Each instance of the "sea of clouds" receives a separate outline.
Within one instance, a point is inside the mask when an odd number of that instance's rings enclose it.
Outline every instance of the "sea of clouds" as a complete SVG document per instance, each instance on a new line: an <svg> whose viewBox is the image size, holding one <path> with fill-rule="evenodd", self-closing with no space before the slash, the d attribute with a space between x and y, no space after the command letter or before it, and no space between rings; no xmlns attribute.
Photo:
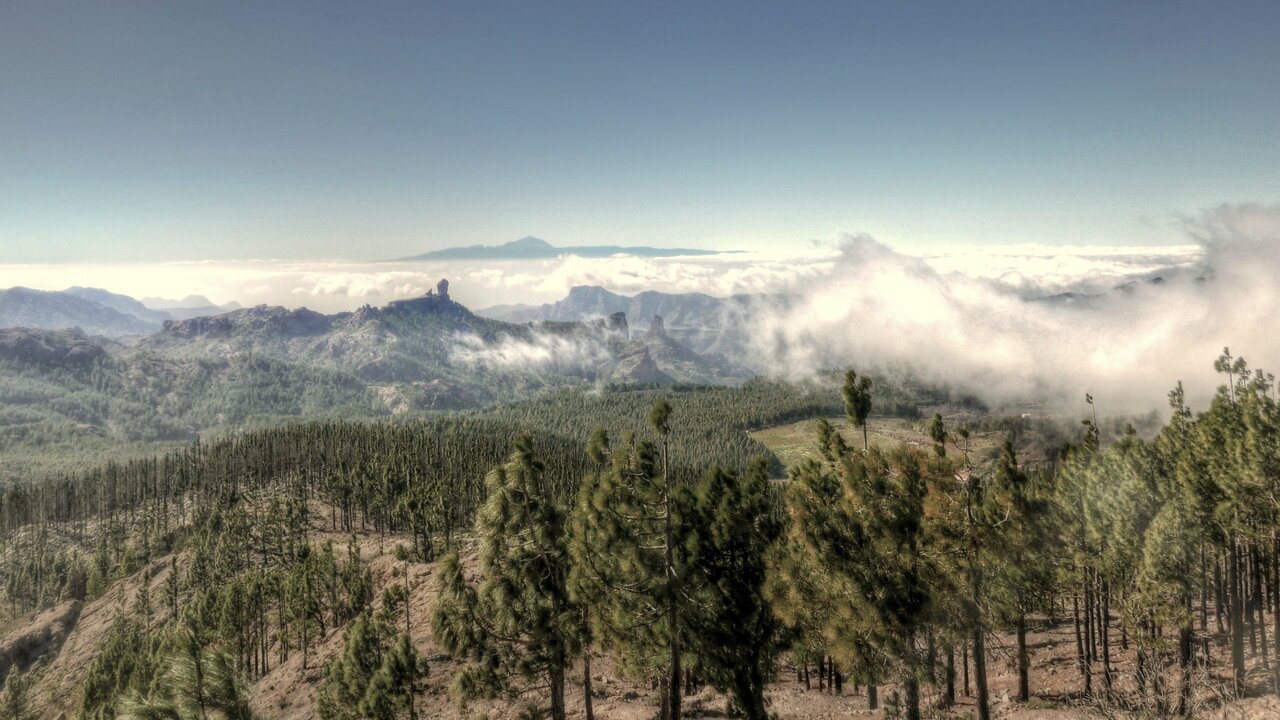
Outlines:
<svg viewBox="0 0 1280 720"><path fill-rule="evenodd" d="M845 235L801 248L694 258L561 258L543 261L405 263L304 262L271 260L114 265L0 265L0 285L55 289L84 284L136 296L180 297L202 293L216 302L305 306L328 313L423 294L443 276L451 280L453 297L473 308L556 301L577 285L599 285L624 295L642 291L780 294L791 300L752 316L750 363L776 376L801 377L829 367L907 363L996 402L1092 395L1119 408L1157 408L1174 382L1185 380L1190 395L1203 401L1221 381L1212 375L1212 362L1224 346L1267 369L1280 365L1280 338L1275 321L1280 311L1280 206L1223 205L1184 219L1186 243L1161 247L1019 246L896 249L865 235ZM507 358L540 357L554 365L565 350L550 340L541 347L504 349Z"/></svg>

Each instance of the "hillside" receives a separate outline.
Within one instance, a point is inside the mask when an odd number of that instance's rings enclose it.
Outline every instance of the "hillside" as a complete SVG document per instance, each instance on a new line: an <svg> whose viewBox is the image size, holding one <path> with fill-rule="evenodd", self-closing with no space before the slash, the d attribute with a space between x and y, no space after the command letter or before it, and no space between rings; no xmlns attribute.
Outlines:
<svg viewBox="0 0 1280 720"><path fill-rule="evenodd" d="M80 717L87 698L108 708L133 674L149 672L141 654L173 629L174 608L191 623L206 613L212 640L232 649L243 636L250 640L232 659L241 669L248 706L261 718L300 720L315 717L330 665L342 656L356 617L345 605L357 591L369 614L406 630L412 644L429 667L416 696L418 718L517 720L540 691L459 701L456 679L466 664L443 647L433 616L439 597L437 552L450 545L458 552L466 580L476 585L483 579L481 543L466 521L482 497L477 479L486 465L502 459L507 439L516 427L567 430L613 416L616 429L643 423L644 408L658 393L647 391L632 398L595 398L585 395L512 405L499 419L406 426L336 425L283 429L170 456L155 466L97 474L85 489L97 493L107 485L123 490L107 515L49 514L55 532L41 537L6 515L0 565L12 579L9 599L21 608L0 630L0 668L17 667L32 685L28 695L41 716ZM1029 617L1026 640L1033 663L1031 699L1019 703L1015 634L1002 628L990 633L987 683L995 716L1007 720L1150 717L1135 703L1143 661L1137 640L1114 633L1108 641L1118 701L1101 704L1081 693L1070 608ZM833 687L825 657L796 650L779 656L763 692L778 720L890 716L904 689L890 679L877 685L878 709L872 710L866 685L844 673ZM773 437L789 418L829 412L804 394L783 403L782 387L705 390L675 396L681 447L701 433L764 426L755 436ZM425 541L410 522L373 505L363 511L339 485L415 458L421 475L395 492L417 487L451 489L444 504L454 527L436 524ZM598 718L650 720L660 697L650 680L638 676L604 646L591 653L592 706ZM336 600L321 605L322 622L305 641L269 611L259 627L254 603L287 598L311 562L321 578L331 562ZM1208 672L1192 699L1195 713L1261 720L1280 711L1275 695L1223 700ZM977 705L971 656L955 656L955 703L948 706L940 680L923 689L930 718L973 718ZM581 448L550 433L538 442L557 493L572 494L572 478L585 470ZM27 585L31 574L13 572L16 557L44 557L76 568L73 552L91 561L82 585ZM705 686L691 690L683 700L687 717L725 717L727 695ZM167 507L142 493L138 502L124 499L168 472L165 467L190 467L186 487L174 487ZM581 660L571 663L566 716L584 718ZM910 425L879 420L874 433L885 446L913 432ZM1251 676L1261 689L1270 674L1256 655L1248 662ZM694 462L728 460L711 441ZM114 523L127 512L133 517L123 534L105 543ZM561 427L539 419L539 413L566 406ZM198 491L207 482L240 489L236 495ZM1107 621L1120 627L1125 615L1115 610ZM437 551L424 552L427 542L439 543ZM432 475L450 467L450 478Z"/></svg>
<svg viewBox="0 0 1280 720"><path fill-rule="evenodd" d="M60 329L79 328L89 334L113 337L150 334L160 326L158 320L135 316L110 305L98 302L93 295L77 291L57 292L38 291L20 287L0 291L0 328L24 327L42 329Z"/></svg>
<svg viewBox="0 0 1280 720"><path fill-rule="evenodd" d="M0 482L74 466L96 455L125 458L200 436L219 436L292 419L381 418L480 407L557 388L598 384L667 385L677 382L740 384L752 374L715 357L702 356L661 335L632 337L624 316L610 322L514 324L480 317L454 301L445 292L330 316L303 309L262 306L183 320L167 320L157 332L127 344L113 343L77 330L0 329L0 457L5 459Z"/></svg>

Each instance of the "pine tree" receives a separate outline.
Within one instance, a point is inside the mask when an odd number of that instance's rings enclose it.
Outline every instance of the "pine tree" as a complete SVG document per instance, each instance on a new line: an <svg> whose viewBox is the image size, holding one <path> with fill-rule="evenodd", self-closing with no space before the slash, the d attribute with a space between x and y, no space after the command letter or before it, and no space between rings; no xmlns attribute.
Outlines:
<svg viewBox="0 0 1280 720"><path fill-rule="evenodd" d="M600 520L604 509L592 506L598 497L602 474L609 463L611 451L610 441L607 431L598 426L592 432L586 451L594 467L579 485L576 503L569 518L569 551L571 563L568 579L569 598L582 609L581 639L582 651L582 689L586 720L594 720L591 668L595 626L598 622L595 599L608 591L607 583L602 577L608 564L598 562L598 536L601 530L594 524Z"/></svg>
<svg viewBox="0 0 1280 720"><path fill-rule="evenodd" d="M575 596L590 598L594 629L605 646L617 651L625 671L652 679L662 692L662 717L671 718L679 709L682 675L679 671L684 628L681 608L696 593L686 585L688 512L691 502L690 488L662 470L664 453L655 445L627 435L618 449L593 443L596 457L608 459L607 467L587 477L575 510L573 546ZM669 407L660 402L650 415L651 424L661 433L668 428Z"/></svg>
<svg viewBox="0 0 1280 720"><path fill-rule="evenodd" d="M0 720L35 720L37 714L30 706L28 695L29 689L29 683L16 666L10 666L3 685L3 690L0 694Z"/></svg>
<svg viewBox="0 0 1280 720"><path fill-rule="evenodd" d="M854 370L850 369L846 373L842 392L846 417L855 428L863 428L864 452L869 448L868 431L866 422L871 410L872 403L871 394L871 380L865 376L859 378Z"/></svg>
<svg viewBox="0 0 1280 720"><path fill-rule="evenodd" d="M357 616L344 632L342 653L327 666L317 699L317 713L322 720L360 720L360 703L364 700L374 674L380 669L390 629L366 611Z"/></svg>
<svg viewBox="0 0 1280 720"><path fill-rule="evenodd" d="M415 696L423 691L421 680L426 677L428 670L426 661L419 656L408 635L402 632L393 647L383 654L381 665L370 679L359 705L360 713L371 720L396 720L401 710L406 710L410 720L417 720Z"/></svg>
<svg viewBox="0 0 1280 720"><path fill-rule="evenodd" d="M782 531L770 493L767 464L763 460L753 463L742 477L713 466L694 489L694 503L690 513L693 529L690 533L689 585L697 589L689 613L690 653L697 658L697 669L714 687L731 695L738 710L749 720L767 720L764 699L764 686L773 673L776 657L781 647L781 629L762 591L766 578L766 553Z"/></svg>
<svg viewBox="0 0 1280 720"><path fill-rule="evenodd" d="M1051 584L1053 571L1054 535L1043 476L1032 477L1019 466L1011 441L1006 441L998 458L990 484L990 500L1002 516L997 522L999 564L992 579L996 603L1005 619L1013 623L1015 634L1019 701L1028 702L1030 694L1030 660L1027 641L1027 616L1038 608Z"/></svg>
<svg viewBox="0 0 1280 720"><path fill-rule="evenodd" d="M489 498L477 516L476 530L481 542L480 559L483 581L476 592L465 586L455 557L443 564L437 579L441 592L432 616L437 638L450 654L472 658L458 683L464 694L488 694L498 688L510 688L516 679L535 681L547 689L552 720L564 720L566 672L579 639L581 612L568 597L568 553L565 515L546 485L543 464L535 457L530 438L520 438L508 462L488 475Z"/></svg>
<svg viewBox="0 0 1280 720"><path fill-rule="evenodd" d="M233 661L224 653L202 646L195 633L185 627L175 633L163 653L159 674L145 695L135 690L123 699L117 720L150 720L154 718L171 718L175 720L253 720L243 685L236 673Z"/></svg>
<svg viewBox="0 0 1280 720"><path fill-rule="evenodd" d="M904 701L907 720L920 719L919 682L927 660L924 644L936 571L922 549L926 533L924 507L931 470L927 458L906 447L887 452L879 450L848 454L834 464L804 463L794 472L787 496L794 542L808 554L811 565L826 567L825 577L817 589L831 613L822 619L825 634L832 642L832 653L847 667L871 665L877 657L896 671L905 693Z"/></svg>
<svg viewBox="0 0 1280 720"><path fill-rule="evenodd" d="M665 585L663 599L666 607L669 653L669 673L665 688L667 707L665 714L668 720L681 720L681 659L682 623L680 617L681 575L676 564L676 546L680 529L677 524L676 491L669 460L669 442L671 407L665 398L660 398L653 406L649 415L650 424L660 437L661 447L661 466L664 508L662 514L664 533L663 541Z"/></svg>
<svg viewBox="0 0 1280 720"><path fill-rule="evenodd" d="M928 429L930 437L934 444L934 449L937 455L944 458L946 454L946 442L948 438L941 414L936 412L931 422Z"/></svg>

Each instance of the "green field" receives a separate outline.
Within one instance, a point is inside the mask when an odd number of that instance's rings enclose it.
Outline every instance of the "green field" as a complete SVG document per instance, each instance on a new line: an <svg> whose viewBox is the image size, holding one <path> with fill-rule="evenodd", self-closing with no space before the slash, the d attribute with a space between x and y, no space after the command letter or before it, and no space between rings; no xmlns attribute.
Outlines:
<svg viewBox="0 0 1280 720"><path fill-rule="evenodd" d="M806 459L818 457L816 420L805 420L751 432L750 436L771 450L785 466L790 467ZM868 420L868 439L872 446L883 446L901 443L929 450L933 445L925 430L927 421L885 417L874 417ZM994 458L1003 441L1004 433L996 432L980 433L974 432L969 439L969 452L974 465L982 465ZM863 440L861 429L852 427L844 417L827 417L828 421L836 428L851 446L860 447ZM956 449L949 445L948 453L958 453Z"/></svg>

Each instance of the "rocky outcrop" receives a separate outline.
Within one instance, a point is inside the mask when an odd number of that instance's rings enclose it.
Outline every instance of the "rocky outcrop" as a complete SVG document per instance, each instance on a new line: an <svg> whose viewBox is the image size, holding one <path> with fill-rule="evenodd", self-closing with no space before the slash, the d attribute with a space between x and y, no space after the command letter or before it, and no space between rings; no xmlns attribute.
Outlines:
<svg viewBox="0 0 1280 720"><path fill-rule="evenodd" d="M615 312L609 316L607 324L608 329L624 340L629 340L630 336L629 326L625 312Z"/></svg>
<svg viewBox="0 0 1280 720"><path fill-rule="evenodd" d="M661 339L666 337L665 324L661 315L653 315L647 335L647 339Z"/></svg>
<svg viewBox="0 0 1280 720"><path fill-rule="evenodd" d="M255 336L285 338L308 336L321 334L330 330L336 317L344 317L348 314L329 316L304 308L293 310L277 306L260 305L255 307L219 315L166 322L159 333L148 340L162 343L167 339L193 340L222 339L234 336Z"/></svg>
<svg viewBox="0 0 1280 720"><path fill-rule="evenodd" d="M674 378L663 371L654 360L647 346L640 345L617 357L611 379L617 382L633 384L645 384L668 385L676 382Z"/></svg>

